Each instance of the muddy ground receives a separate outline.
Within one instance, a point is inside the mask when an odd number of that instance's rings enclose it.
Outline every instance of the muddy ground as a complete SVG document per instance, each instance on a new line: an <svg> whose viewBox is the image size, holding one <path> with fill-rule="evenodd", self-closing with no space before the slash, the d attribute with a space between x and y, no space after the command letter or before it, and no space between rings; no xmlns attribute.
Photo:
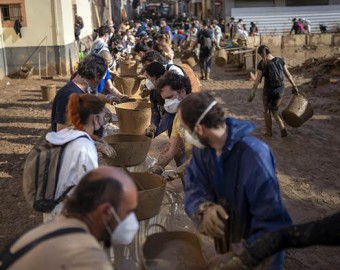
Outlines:
<svg viewBox="0 0 340 270"><path fill-rule="evenodd" d="M224 107L227 115L243 119L250 119L258 125L255 135L264 140L271 146L276 157L278 178L280 183L282 195L295 224L323 217L340 210L340 156L340 82L327 84L313 89L308 83L311 79L294 74L295 82L303 88L314 108L314 117L301 127L296 129L288 127L289 136L285 138L281 138L277 127L274 123L274 133L272 138L264 137L263 132L264 126L260 90L252 103L247 102L248 90L252 85L249 75L232 66L220 68L213 66L212 81L203 82L203 89L210 91ZM44 134L49 126L51 104L41 101L40 85L53 82L59 87L65 84L67 78L56 78L52 81L42 81L34 78L27 80L3 79L0 83L0 236L0 250L15 236L42 222L42 216L30 210L22 195L22 170L25 157L39 137ZM340 248L313 247L308 249L298 250L289 250L286 254L285 269L340 269ZM287 87L283 107L287 104L290 97L290 87Z"/></svg>

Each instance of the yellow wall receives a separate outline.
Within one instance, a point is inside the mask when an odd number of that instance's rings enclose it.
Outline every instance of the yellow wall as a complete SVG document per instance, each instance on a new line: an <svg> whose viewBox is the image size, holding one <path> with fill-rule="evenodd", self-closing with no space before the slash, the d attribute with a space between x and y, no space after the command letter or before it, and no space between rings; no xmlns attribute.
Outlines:
<svg viewBox="0 0 340 270"><path fill-rule="evenodd" d="M4 41L6 47L25 47L36 46L47 36L47 44L44 40L41 46L49 46L64 45L72 43L74 40L74 28L73 23L72 2L68 0L25 0L26 17L27 21L27 26L21 29L23 38L21 38L17 35L12 27L4 27ZM78 0L78 2L87 3L87 0Z"/></svg>

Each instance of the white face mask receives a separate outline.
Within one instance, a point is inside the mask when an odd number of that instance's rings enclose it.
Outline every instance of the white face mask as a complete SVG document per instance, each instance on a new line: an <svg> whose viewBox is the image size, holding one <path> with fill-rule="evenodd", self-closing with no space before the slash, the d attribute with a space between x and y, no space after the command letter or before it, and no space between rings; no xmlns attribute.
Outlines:
<svg viewBox="0 0 340 270"><path fill-rule="evenodd" d="M186 129L185 132L185 138L186 142L190 143L191 144L200 149L204 149L206 146L201 143L197 137L196 133L190 134Z"/></svg>
<svg viewBox="0 0 340 270"><path fill-rule="evenodd" d="M131 243L135 236L139 228L139 224L134 212L131 212L125 219L121 221L118 216L114 209L112 207L112 213L118 224L117 226L112 233L110 229L109 228L109 233L111 233L111 243L114 245L127 245Z"/></svg>
<svg viewBox="0 0 340 270"><path fill-rule="evenodd" d="M176 99L165 99L164 109L169 113L176 113L179 105L180 101L177 97Z"/></svg>
<svg viewBox="0 0 340 270"><path fill-rule="evenodd" d="M202 144L199 140L197 135L195 132L195 130L191 135L186 129L185 131L185 140L189 143L195 146L200 149L204 149L206 146ZM198 119L196 123L195 122L194 131L197 126L203 119L207 114L217 103L215 100L211 102L211 103L201 115Z"/></svg>
<svg viewBox="0 0 340 270"><path fill-rule="evenodd" d="M155 89L155 86L151 80L147 79L145 81L145 86L146 86L148 90L152 90Z"/></svg>

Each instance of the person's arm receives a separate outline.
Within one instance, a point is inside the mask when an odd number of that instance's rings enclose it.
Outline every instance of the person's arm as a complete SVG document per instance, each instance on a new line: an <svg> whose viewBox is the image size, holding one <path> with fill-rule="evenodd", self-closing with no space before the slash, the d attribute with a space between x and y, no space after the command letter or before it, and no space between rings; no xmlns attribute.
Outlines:
<svg viewBox="0 0 340 270"><path fill-rule="evenodd" d="M111 79L107 80L106 79L104 89L108 91L109 94L114 96L120 99L121 98L125 97L124 96L120 91L119 93L119 90L113 86Z"/></svg>
<svg viewBox="0 0 340 270"><path fill-rule="evenodd" d="M298 94L299 92L297 87L292 77L292 76L287 68L287 66L285 65L283 66L284 70L284 73L288 80L291 84L293 88L292 91L293 94Z"/></svg>
<svg viewBox="0 0 340 270"><path fill-rule="evenodd" d="M150 95L151 111L151 124L156 125L154 126L158 127L160 122L161 116L158 106L157 97L157 93L155 89L154 89L150 91Z"/></svg>
<svg viewBox="0 0 340 270"><path fill-rule="evenodd" d="M183 140L179 137L177 137L171 136L169 140L168 147L166 147L165 151L161 153L161 154L158 158L158 160L156 164L161 166L164 168L166 167L175 156L178 152L183 146Z"/></svg>
<svg viewBox="0 0 340 270"><path fill-rule="evenodd" d="M252 268L257 266L268 257L269 257L276 253L289 248L302 248L315 245L340 246L340 212L337 213L329 217L323 219L302 224L289 226L266 234L249 245L246 240L232 246L233 252L241 261L245 267Z"/></svg>
<svg viewBox="0 0 340 270"><path fill-rule="evenodd" d="M201 209L203 205L214 204L215 202L214 195L211 187L209 183L209 176L210 170L208 171L206 166L208 166L203 159L203 156L207 154L207 152L198 149L194 147L192 151L192 157L186 171L185 184L185 210L187 214L193 222L196 227L200 228L202 215Z"/></svg>
<svg viewBox="0 0 340 270"><path fill-rule="evenodd" d="M250 91L248 99L249 102L251 102L255 96L257 88L261 81L263 75L263 71L259 69L257 69L256 74L256 78L252 88Z"/></svg>

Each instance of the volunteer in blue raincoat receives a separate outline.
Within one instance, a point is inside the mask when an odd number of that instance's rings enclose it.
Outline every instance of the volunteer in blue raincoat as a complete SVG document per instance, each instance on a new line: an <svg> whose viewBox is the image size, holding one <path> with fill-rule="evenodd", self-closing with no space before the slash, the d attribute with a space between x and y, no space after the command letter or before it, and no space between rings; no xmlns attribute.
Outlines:
<svg viewBox="0 0 340 270"><path fill-rule="evenodd" d="M237 120L233 118L224 118L224 112L211 95L205 92L192 94L182 101L179 107L179 115L181 123L185 130L187 141L193 144L192 158L188 167L185 182L185 210L189 216L201 232L216 239L222 239L227 246L244 238L250 243L254 241L265 233L291 224L291 219L282 201L275 171L275 160L269 147L263 142L250 134L256 127L250 122ZM281 269L284 257L282 252L276 254L267 261L265 269Z"/></svg>

